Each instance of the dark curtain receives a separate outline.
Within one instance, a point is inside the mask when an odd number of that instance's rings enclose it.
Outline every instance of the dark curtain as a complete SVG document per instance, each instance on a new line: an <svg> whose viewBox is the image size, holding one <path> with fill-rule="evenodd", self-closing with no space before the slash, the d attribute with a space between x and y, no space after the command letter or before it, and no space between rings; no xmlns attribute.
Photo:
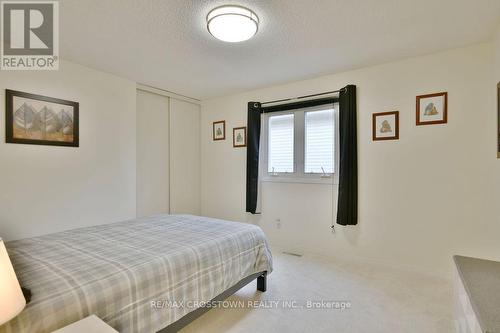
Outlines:
<svg viewBox="0 0 500 333"><path fill-rule="evenodd" d="M259 150L261 126L261 104L257 102L248 102L248 116L247 125L248 129L247 148L247 165L246 208L246 212L254 214L256 213L258 194L258 185L259 181L258 177L259 161Z"/></svg>
<svg viewBox="0 0 500 333"><path fill-rule="evenodd" d="M339 177L337 219L337 223L341 225L356 225L358 217L358 186L357 163L357 116L356 85L349 85L341 90L339 96L339 124L340 146Z"/></svg>

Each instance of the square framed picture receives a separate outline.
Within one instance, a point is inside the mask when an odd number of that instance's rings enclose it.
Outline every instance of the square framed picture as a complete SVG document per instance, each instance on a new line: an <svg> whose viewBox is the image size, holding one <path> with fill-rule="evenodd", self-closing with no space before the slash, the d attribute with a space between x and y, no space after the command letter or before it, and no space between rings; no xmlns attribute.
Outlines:
<svg viewBox="0 0 500 333"><path fill-rule="evenodd" d="M416 99L416 126L422 125L443 124L447 123L447 108L448 92L439 93L417 96Z"/></svg>
<svg viewBox="0 0 500 333"><path fill-rule="evenodd" d="M6 143L42 145L79 147L79 103L60 99L11 90L6 90Z"/></svg>
<svg viewBox="0 0 500 333"><path fill-rule="evenodd" d="M225 135L226 131L225 130L225 121L217 121L213 123L213 140L216 141L221 140L225 140L226 136Z"/></svg>
<svg viewBox="0 0 500 333"><path fill-rule="evenodd" d="M247 142L246 127L239 127L237 128L233 128L233 147L245 147L247 146Z"/></svg>
<svg viewBox="0 0 500 333"><path fill-rule="evenodd" d="M399 140L399 111L392 111L390 112L374 113L372 116L372 135L373 141L392 140Z"/></svg>

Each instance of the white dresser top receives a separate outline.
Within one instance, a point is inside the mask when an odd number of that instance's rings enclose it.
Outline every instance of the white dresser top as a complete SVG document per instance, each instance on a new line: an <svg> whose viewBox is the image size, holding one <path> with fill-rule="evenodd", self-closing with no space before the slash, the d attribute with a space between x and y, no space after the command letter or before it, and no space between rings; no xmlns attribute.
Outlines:
<svg viewBox="0 0 500 333"><path fill-rule="evenodd" d="M79 321L69 325L65 327L55 331L52 333L113 333L119 333L115 330L109 326L96 316L92 315Z"/></svg>
<svg viewBox="0 0 500 333"><path fill-rule="evenodd" d="M454 260L456 264L458 272L468 296L473 309L483 331L489 333L500 333L500 262L460 256L453 256Z"/></svg>

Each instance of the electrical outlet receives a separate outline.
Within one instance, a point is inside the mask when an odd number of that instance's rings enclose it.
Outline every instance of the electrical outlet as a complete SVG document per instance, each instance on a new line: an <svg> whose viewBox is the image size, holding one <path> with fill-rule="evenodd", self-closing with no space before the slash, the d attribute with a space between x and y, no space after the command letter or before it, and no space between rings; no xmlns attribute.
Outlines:
<svg viewBox="0 0 500 333"><path fill-rule="evenodd" d="M276 221L276 225L277 229L281 229L282 226L281 221L279 218L274 221Z"/></svg>

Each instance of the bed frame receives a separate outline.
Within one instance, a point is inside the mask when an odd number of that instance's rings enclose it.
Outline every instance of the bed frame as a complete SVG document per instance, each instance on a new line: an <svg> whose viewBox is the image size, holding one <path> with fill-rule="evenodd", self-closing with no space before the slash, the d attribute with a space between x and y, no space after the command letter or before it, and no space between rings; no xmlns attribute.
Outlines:
<svg viewBox="0 0 500 333"><path fill-rule="evenodd" d="M241 280L236 284L214 298L211 302L217 302L222 301L226 299L235 293L240 289L248 284L257 278L257 290L263 292L267 291L267 272L263 271L249 276ZM180 330L198 318L211 309L211 307L201 307L189 313L180 319L156 333L172 333L176 332Z"/></svg>

